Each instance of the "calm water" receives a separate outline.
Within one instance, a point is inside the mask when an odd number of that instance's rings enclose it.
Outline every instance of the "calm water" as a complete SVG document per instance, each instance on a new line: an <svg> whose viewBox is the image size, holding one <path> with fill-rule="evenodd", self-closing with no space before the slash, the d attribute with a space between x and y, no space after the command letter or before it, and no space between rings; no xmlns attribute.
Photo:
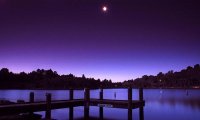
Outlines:
<svg viewBox="0 0 200 120"><path fill-rule="evenodd" d="M144 98L146 102L144 109L144 116L145 120L200 120L200 90L188 90L188 95L186 90L172 89L162 89L164 90L156 89L148 89L144 91ZM18 98L23 100L28 101L30 92L35 92L35 99L38 101L45 100L45 93L52 93L52 99L56 100L67 99L69 98L68 91L66 90L0 90L0 99L7 99L16 102ZM127 119L127 114L128 114L126 109L104 108L104 118L114 120L122 120ZM114 92L118 93L117 94L117 99L126 100L128 96L127 95L127 89L105 89L104 92L104 99L114 99ZM58 109L56 110L52 110L52 118L60 120L68 120L68 109ZM74 114L75 119L83 118L83 111L84 111L83 107L76 107ZM90 107L90 116L94 117L98 117L98 107ZM83 90L76 90L74 94L74 98L83 98ZM133 113L133 120L139 120L139 110L134 108ZM91 90L91 98L98 98L99 94L99 90ZM133 99L138 99L138 90L133 89ZM44 116L44 112L37 112L39 113Z"/></svg>

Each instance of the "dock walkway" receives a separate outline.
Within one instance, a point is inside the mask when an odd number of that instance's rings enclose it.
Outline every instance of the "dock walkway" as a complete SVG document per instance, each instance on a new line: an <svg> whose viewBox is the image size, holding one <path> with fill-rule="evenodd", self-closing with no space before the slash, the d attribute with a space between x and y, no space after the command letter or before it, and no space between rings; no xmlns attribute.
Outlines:
<svg viewBox="0 0 200 120"><path fill-rule="evenodd" d="M51 120L51 111L52 109L56 109L69 108L69 120L73 120L73 116L74 112L73 108L76 107L80 106L84 106L84 118L87 120L89 117L89 106L95 106L99 107L99 118L103 120L103 109L104 107L117 108L128 109L128 120L132 120L132 109L139 108L139 112L140 120L144 120L144 112L143 107L145 106L145 102L143 99L143 89L139 89L139 100L132 100L132 88L128 88L128 100L119 100L103 99L103 89L100 89L99 99L94 99L90 98L90 90L86 88L84 91L84 99L73 99L73 91L74 90L70 89L69 96L70 96L69 100L51 100L51 94L46 94L46 101L36 102L34 100L34 93L32 92L30 93L30 97L29 102L22 103L18 103L6 105L0 105L0 115L4 115L25 113L29 112L30 114L34 112L42 111L46 111L46 112L45 116L47 120Z"/></svg>

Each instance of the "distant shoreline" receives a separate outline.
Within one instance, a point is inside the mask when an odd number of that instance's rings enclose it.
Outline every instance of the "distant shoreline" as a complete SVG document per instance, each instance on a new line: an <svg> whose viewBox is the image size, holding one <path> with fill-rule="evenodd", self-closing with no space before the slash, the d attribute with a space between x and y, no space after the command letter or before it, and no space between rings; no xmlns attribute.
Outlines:
<svg viewBox="0 0 200 120"><path fill-rule="evenodd" d="M82 88L75 88L61 89L17 89L13 88L11 89L0 89L1 90L71 90L69 89L78 90L85 90ZM198 90L200 89L200 88L142 88L145 89L176 89L189 90L195 90L193 89ZM126 87L121 87L123 88L102 88L105 89L126 89ZM97 90L100 88L89 88L92 90ZM140 89L138 88L134 88L134 87L131 89Z"/></svg>
<svg viewBox="0 0 200 120"><path fill-rule="evenodd" d="M10 72L8 68L2 68L0 71L0 89L17 89L21 90L25 89L42 90L46 89L51 90L67 90L71 88L74 89L81 90L85 88L95 89L99 89L101 87L105 89L112 89L119 88L117 89L131 87L136 89L140 87L144 87L146 89L162 89L160 88L167 89L200 89L200 65L196 63L193 67L189 66L185 69L182 70L178 72L173 72L175 71L171 70L166 73L159 72L156 76L150 75L145 75L140 78L128 80L126 80L122 82L112 82L112 80L106 80L108 79L100 80L101 79L87 78L83 73L82 77L77 77L71 73L67 75L59 75L56 71L50 70L38 69L29 73L22 72L20 73L14 73Z"/></svg>

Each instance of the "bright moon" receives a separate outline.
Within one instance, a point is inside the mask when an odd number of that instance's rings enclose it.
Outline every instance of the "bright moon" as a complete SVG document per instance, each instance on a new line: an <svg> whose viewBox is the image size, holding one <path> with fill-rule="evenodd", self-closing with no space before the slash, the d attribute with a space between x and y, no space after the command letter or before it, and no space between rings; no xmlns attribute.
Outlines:
<svg viewBox="0 0 200 120"><path fill-rule="evenodd" d="M103 6L102 9L105 13L107 11L107 7L105 6Z"/></svg>

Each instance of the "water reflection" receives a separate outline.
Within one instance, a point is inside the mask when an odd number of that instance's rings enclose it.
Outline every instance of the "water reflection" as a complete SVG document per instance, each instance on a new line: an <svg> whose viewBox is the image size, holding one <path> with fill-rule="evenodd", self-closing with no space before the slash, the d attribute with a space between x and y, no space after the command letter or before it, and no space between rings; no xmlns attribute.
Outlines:
<svg viewBox="0 0 200 120"><path fill-rule="evenodd" d="M187 106L185 107L190 107L194 109L199 109L200 111L200 99L192 98L188 99L174 98L166 98L168 99L164 98L162 98L157 101L158 102L162 105L167 104L171 106L175 106L179 104L182 105ZM146 101L150 103L153 101Z"/></svg>
<svg viewBox="0 0 200 120"><path fill-rule="evenodd" d="M177 90L171 89L173 90L164 89L162 91L161 89L159 93L158 94L158 90L146 90L145 93L145 99L148 105L149 104L155 102L156 102L162 105L168 105L174 107L178 105L183 105L181 106L189 107L193 109L199 109L200 111L200 97L199 92L200 90L188 90L190 91L182 90Z"/></svg>
<svg viewBox="0 0 200 120"><path fill-rule="evenodd" d="M145 120L160 120L158 119L167 120L174 120L178 119L185 120L199 120L200 116L200 90L187 90L189 91L179 89L162 89L162 93L160 89L144 89L144 98L146 102L144 109L144 116ZM23 100L28 101L30 92L34 92L36 100L45 100L45 93L52 93L52 99L55 100L65 99L69 99L69 95L67 90L0 90L0 99L5 99L10 100L16 102L18 98ZM118 120L127 119L127 109L120 109L104 108L104 118L107 119ZM116 92L116 99L124 100L128 98L127 89L104 89L104 99L115 99L114 93ZM57 110L52 110L52 117L59 120L64 120L68 119L68 109L59 109ZM82 119L83 115L83 107L76 107L74 113L74 119ZM97 107L90 107L90 116L95 119L99 116L98 112L99 108ZM134 109L132 113L133 113L133 120L139 120L139 109ZM99 90L91 90L91 98L99 98ZM83 98L83 91L79 90L76 90L74 96L76 98ZM133 99L138 99L138 90L134 89L133 92ZM44 112L40 112L40 114L44 114Z"/></svg>

